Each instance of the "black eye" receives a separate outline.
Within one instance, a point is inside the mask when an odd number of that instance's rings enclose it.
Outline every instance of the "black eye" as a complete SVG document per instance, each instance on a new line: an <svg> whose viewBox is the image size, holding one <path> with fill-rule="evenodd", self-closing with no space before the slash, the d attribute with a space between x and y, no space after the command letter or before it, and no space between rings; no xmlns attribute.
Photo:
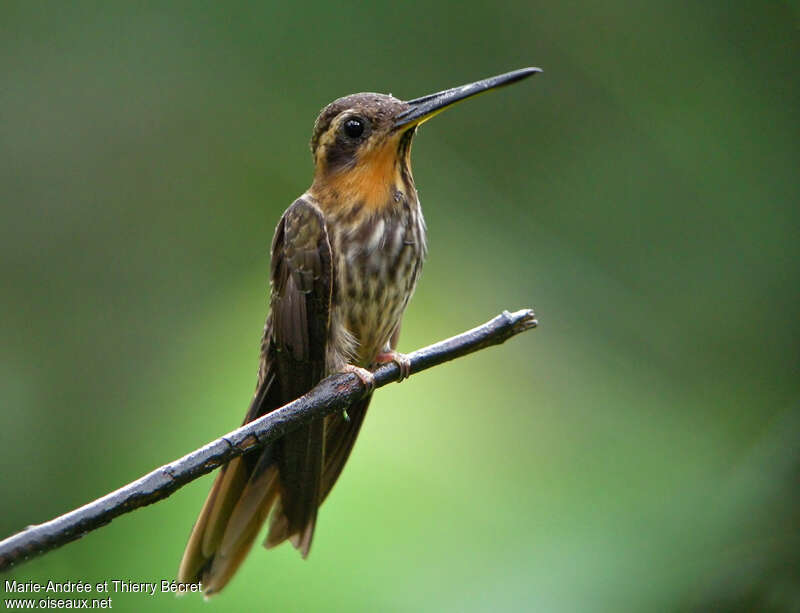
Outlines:
<svg viewBox="0 0 800 613"><path fill-rule="evenodd" d="M351 138L358 138L363 134L364 130L364 123L362 119L358 118L351 118L346 120L343 126L343 129L346 135Z"/></svg>

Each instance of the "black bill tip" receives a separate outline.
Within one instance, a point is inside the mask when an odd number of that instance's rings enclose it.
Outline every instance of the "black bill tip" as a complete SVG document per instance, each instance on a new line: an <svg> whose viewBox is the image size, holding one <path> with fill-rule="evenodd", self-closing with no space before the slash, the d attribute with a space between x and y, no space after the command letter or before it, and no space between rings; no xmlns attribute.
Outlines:
<svg viewBox="0 0 800 613"><path fill-rule="evenodd" d="M451 106L470 97L517 82L538 73L542 72L541 68L527 67L450 89L407 101L410 108L398 115L395 122L395 128L419 124Z"/></svg>

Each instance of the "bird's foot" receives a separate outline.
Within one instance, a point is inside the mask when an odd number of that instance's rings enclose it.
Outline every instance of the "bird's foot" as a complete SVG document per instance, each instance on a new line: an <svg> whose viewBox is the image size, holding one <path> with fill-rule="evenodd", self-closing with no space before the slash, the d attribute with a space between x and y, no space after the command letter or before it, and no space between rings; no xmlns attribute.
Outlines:
<svg viewBox="0 0 800 613"><path fill-rule="evenodd" d="M396 363L400 370L400 377L397 382L402 381L410 376L411 372L411 362L409 356L398 352L391 350L393 351L381 352L375 359L375 363L382 364L392 362Z"/></svg>
<svg viewBox="0 0 800 613"><path fill-rule="evenodd" d="M342 373L351 373L356 375L360 380L364 386L365 390L365 395L373 392L375 388L375 382L373 374L369 370L350 364L346 364L341 370Z"/></svg>

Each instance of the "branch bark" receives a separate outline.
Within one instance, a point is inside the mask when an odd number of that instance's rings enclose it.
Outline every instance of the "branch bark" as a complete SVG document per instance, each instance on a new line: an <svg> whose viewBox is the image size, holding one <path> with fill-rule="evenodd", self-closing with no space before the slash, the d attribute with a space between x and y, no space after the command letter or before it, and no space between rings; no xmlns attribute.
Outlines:
<svg viewBox="0 0 800 613"><path fill-rule="evenodd" d="M226 463L237 456L263 447L310 420L343 410L364 393L364 385L355 374L334 374L322 381L308 393L292 402L219 438L171 463L167 464L120 488L79 508L41 524L30 526L0 542L0 571L5 571L17 564L59 547L108 523L117 516L163 499L191 481ZM478 327L409 354L412 374L493 345L501 344L510 338L537 325L533 310L522 310L512 313L506 311ZM401 371L395 363L381 365L374 373L375 387L382 387L398 379Z"/></svg>

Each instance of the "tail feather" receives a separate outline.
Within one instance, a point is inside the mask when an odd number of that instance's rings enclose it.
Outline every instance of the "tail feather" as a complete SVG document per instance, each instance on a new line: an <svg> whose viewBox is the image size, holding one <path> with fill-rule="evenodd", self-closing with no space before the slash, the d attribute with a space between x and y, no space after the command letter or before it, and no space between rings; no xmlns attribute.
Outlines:
<svg viewBox="0 0 800 613"><path fill-rule="evenodd" d="M289 433L257 454L238 457L222 468L211 489L192 532L179 568L178 580L182 582L202 582L207 597L223 589L245 558L265 521L271 515L268 534L263 546L272 548L288 540L305 558L310 550L315 530L318 508L329 493L350 453L369 403L369 396L349 408L349 421L338 415L318 420ZM245 418L246 423L282 405L273 376L265 378Z"/></svg>
<svg viewBox="0 0 800 613"><path fill-rule="evenodd" d="M178 571L178 580L182 582L193 582L202 581L205 595L221 590L233 574L249 550L278 494L280 486L278 472L272 457L272 448L268 447L258 455L250 455L235 458L220 470L192 531ZM276 395L275 377L267 370L244 420L245 424L281 405Z"/></svg>
<svg viewBox="0 0 800 613"><path fill-rule="evenodd" d="M209 495L209 499L213 498L207 522L203 527L202 550L204 556L211 557L217 550L222 540L227 523L227 519L230 515L248 479L246 466L243 458L235 458L225 469L216 482Z"/></svg>
<svg viewBox="0 0 800 613"><path fill-rule="evenodd" d="M255 473L247 481L244 458L235 458L215 482L191 535L178 572L178 581L191 582L201 581L206 595L220 591L232 577L250 549L279 494L278 471L274 465Z"/></svg>
<svg viewBox="0 0 800 613"><path fill-rule="evenodd" d="M295 548L299 550L303 558L307 557L310 549L316 524L316 513L310 518L302 529L298 531L291 532L290 521L284 511L279 498L274 508L271 516L269 530L263 545L266 549L271 549L279 545L288 540Z"/></svg>
<svg viewBox="0 0 800 613"><path fill-rule="evenodd" d="M302 532L296 533L291 536L289 540L296 549L299 550L304 560L308 556L313 538L316 522L316 512L314 518L307 523Z"/></svg>
<svg viewBox="0 0 800 613"><path fill-rule="evenodd" d="M223 538L218 550L216 558L227 557L241 547L254 527L257 531L263 524L278 493L278 472L273 466L260 475L250 480L242 494L227 523Z"/></svg>
<svg viewBox="0 0 800 613"><path fill-rule="evenodd" d="M326 499L340 475L345 464L349 457L362 424L372 397L371 393L347 408L348 420L341 413L335 413L326 417L325 434L325 455L320 487L320 505Z"/></svg>
<svg viewBox="0 0 800 613"><path fill-rule="evenodd" d="M316 523L318 508L321 502L320 495L320 483L323 467L325 436L325 421L320 419L286 435L278 444L278 467L280 472L282 489L280 502L273 513L269 532L264 546L271 549L287 539L306 557L310 549Z"/></svg>
<svg viewBox="0 0 800 613"><path fill-rule="evenodd" d="M269 530L266 538L264 542L264 547L270 549L280 545L290 537L289 530L289 520L284 511L281 498L275 505L271 516Z"/></svg>
<svg viewBox="0 0 800 613"><path fill-rule="evenodd" d="M278 478L277 471L273 466L258 474L254 474L245 487L226 525L222 541L202 579L206 596L219 591L226 585L246 556L268 515L278 493Z"/></svg>
<svg viewBox="0 0 800 613"><path fill-rule="evenodd" d="M181 582L195 582L200 580L205 569L213 556L216 548L214 541L213 533L220 533L219 529L215 530L209 521L221 490L222 483L229 479L228 472L235 472L236 467L232 464L242 459L238 458L223 468L215 480L191 533L180 564L177 579Z"/></svg>

